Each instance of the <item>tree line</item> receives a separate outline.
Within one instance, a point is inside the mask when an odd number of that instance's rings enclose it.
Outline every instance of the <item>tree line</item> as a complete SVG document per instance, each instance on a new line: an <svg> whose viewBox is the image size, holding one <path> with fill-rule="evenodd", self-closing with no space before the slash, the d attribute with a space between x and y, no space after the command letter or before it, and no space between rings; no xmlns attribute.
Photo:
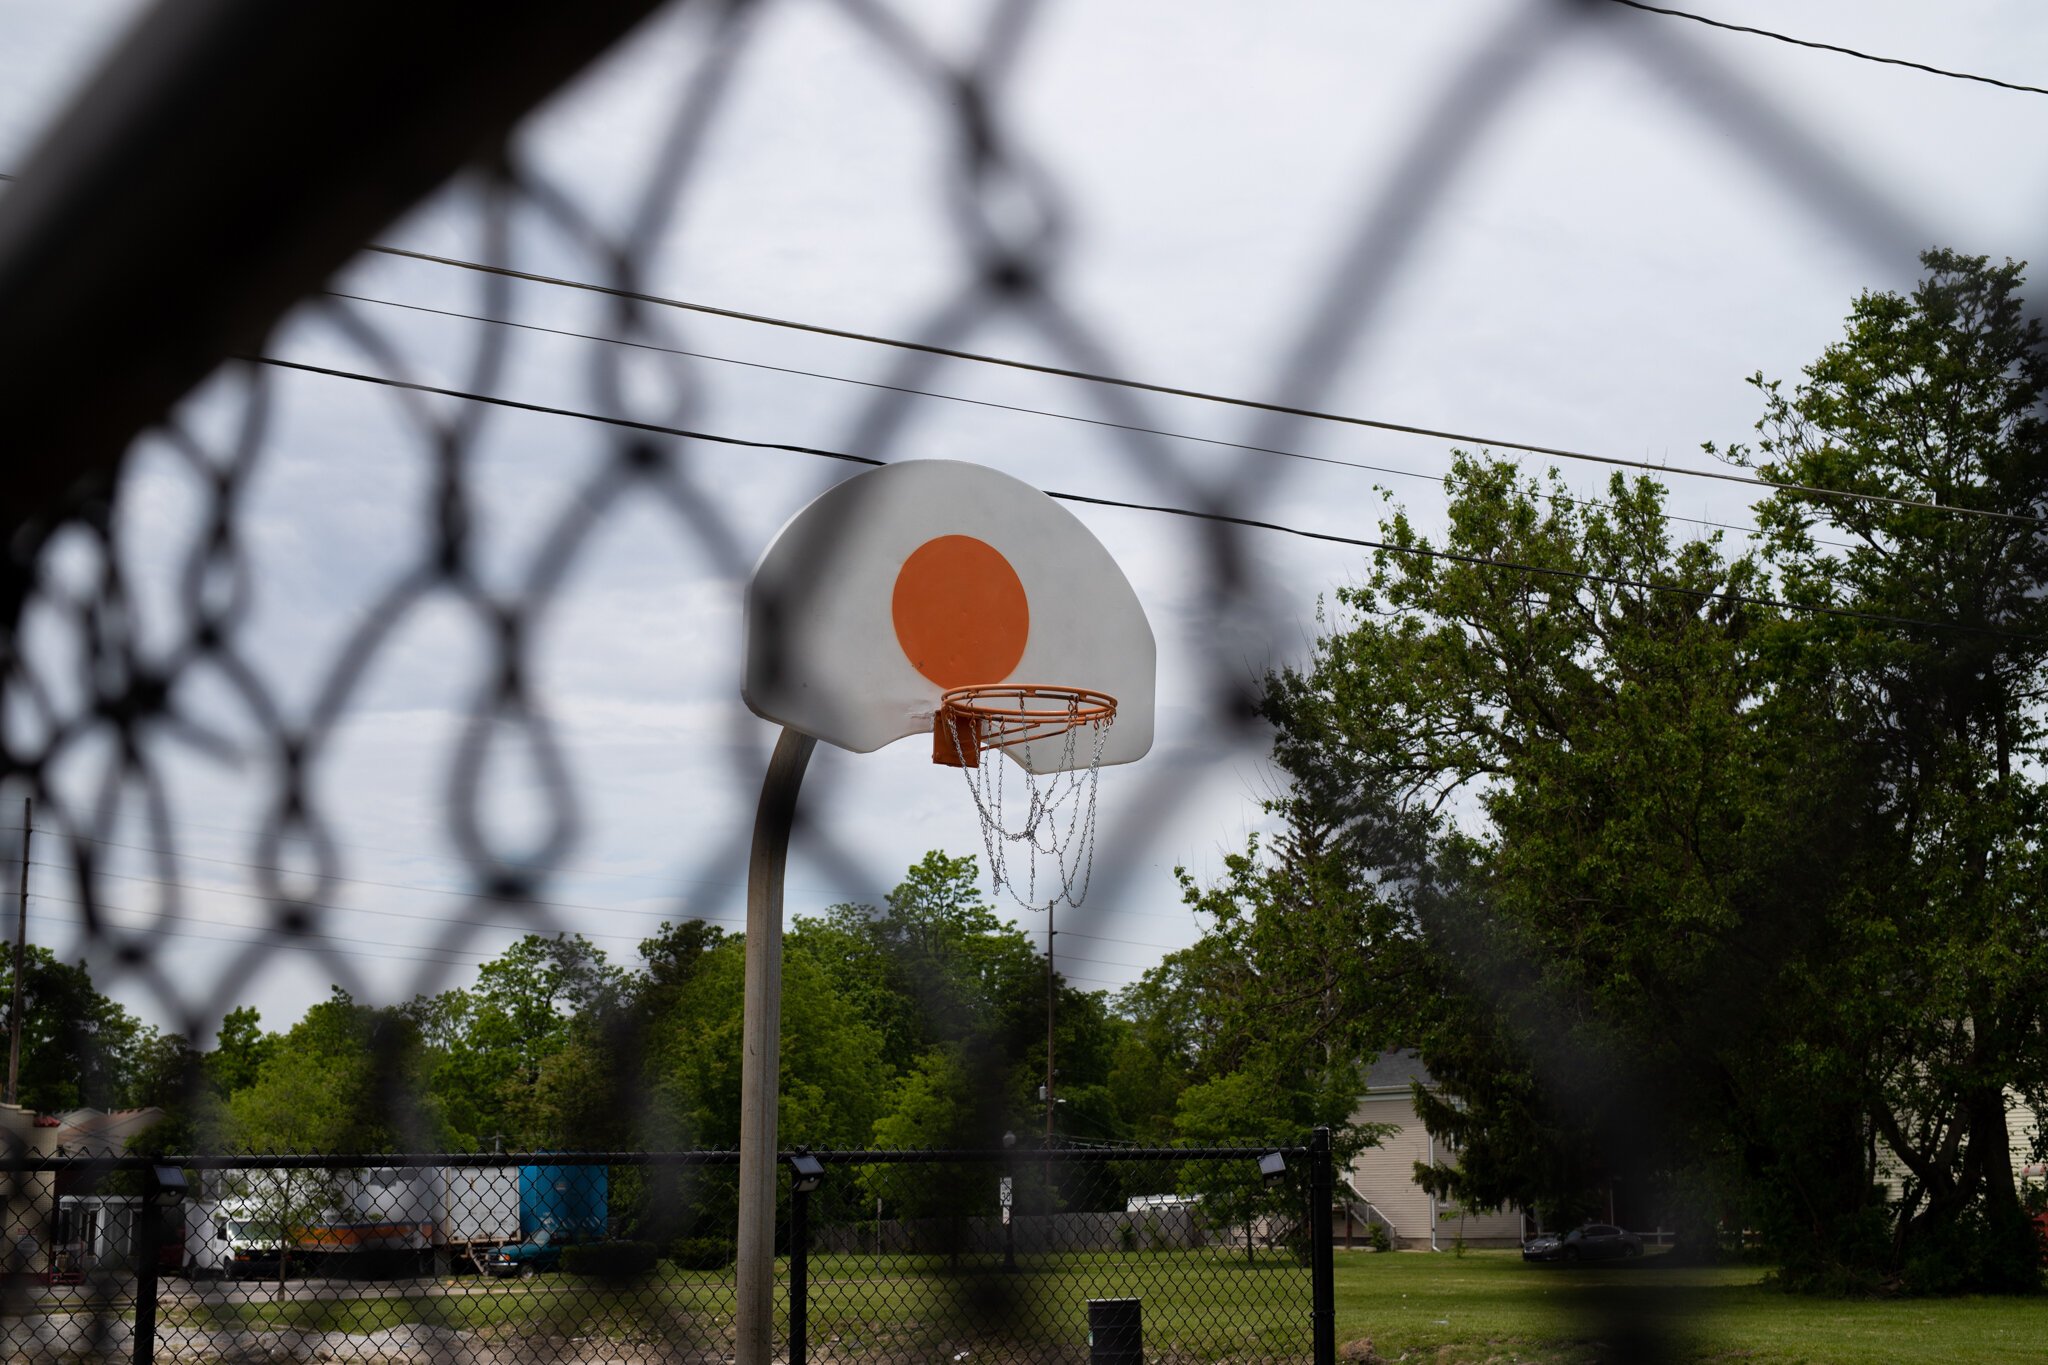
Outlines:
<svg viewBox="0 0 2048 1365"><path fill-rule="evenodd" d="M478 969L474 983L391 1006L360 1003L338 988L286 1028L269 1032L253 1007L229 1011L210 1050L143 1025L92 987L86 971L32 948L23 996L29 1036L21 1102L37 1110L158 1104L167 1117L131 1146L159 1154L189 1152L304 1153L735 1150L738 1136L745 938L699 920L665 924L622 966L580 935L527 935ZM1348 1106L1296 1109L1276 1094L1261 1107L1200 1061L1173 1054L1160 1027L1132 1011L1149 993L1121 1000L1053 978L1050 1003L1045 955L982 900L976 860L930 851L879 906L845 903L793 919L785 933L779 1132L784 1147L985 1149L1043 1140L1048 1003L1055 1051L1058 1143L1304 1142L1315 1120L1347 1121ZM881 1197L893 1217L994 1210L992 1182L883 1166L833 1188L821 1213L857 1214ZM698 1174L686 1199L641 1186L657 1177L628 1172L614 1201L639 1237L729 1236L734 1195L728 1173ZM1225 1220L1255 1208L1299 1208L1300 1189L1272 1191L1228 1164L1190 1170ZM1111 1171L1089 1197L1115 1210L1159 1170ZM1274 1038L1274 1021L1246 1017L1244 1027ZM1018 1178L1038 1191L1036 1169Z"/></svg>
<svg viewBox="0 0 2048 1365"><path fill-rule="evenodd" d="M745 936L693 920L664 926L623 966L580 935L527 935L478 969L474 983L396 1005L363 1004L337 988L288 1027L268 1032L253 1007L229 1011L210 1050L146 1026L94 989L84 969L30 949L22 1103L41 1110L158 1104L169 1114L150 1139L154 1149L277 1152L732 1149L737 1143ZM1049 1003L1056 1062L1057 1136L1064 1140L1142 1143L1230 1138L1299 1141L1316 1120L1346 1120L1345 1106L1291 1109L1270 1095L1261 1108L1228 1099L1229 1083L1166 1041L1171 1031L1149 1017L1151 987L1119 999L1054 978L1050 1003L1045 958L1024 929L999 918L981 897L976 859L929 852L879 906L843 904L793 918L785 934L780 1134L786 1146L991 1147L1008 1134L1031 1140L1041 1133ZM1243 1025L1272 1046L1283 1034L1248 1016Z"/></svg>

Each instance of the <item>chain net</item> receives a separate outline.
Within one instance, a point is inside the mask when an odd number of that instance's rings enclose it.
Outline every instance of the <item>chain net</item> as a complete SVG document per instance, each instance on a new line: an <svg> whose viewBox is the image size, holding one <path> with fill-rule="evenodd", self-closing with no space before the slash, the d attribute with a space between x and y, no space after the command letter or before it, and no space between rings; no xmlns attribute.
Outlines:
<svg viewBox="0 0 2048 1365"><path fill-rule="evenodd" d="M979 819L992 886L1029 910L1048 910L1062 903L1078 906L1086 896L1093 865L1099 770L1114 711L1104 715L1086 694L1070 692L1041 695L1037 690L978 689L971 706L949 705L942 714L940 744L951 746L953 762L963 773ZM1048 860L1047 889L1040 895L1040 858ZM1013 857L1020 852L1025 863L1020 877L1014 869ZM1014 779L1018 795L1009 796Z"/></svg>

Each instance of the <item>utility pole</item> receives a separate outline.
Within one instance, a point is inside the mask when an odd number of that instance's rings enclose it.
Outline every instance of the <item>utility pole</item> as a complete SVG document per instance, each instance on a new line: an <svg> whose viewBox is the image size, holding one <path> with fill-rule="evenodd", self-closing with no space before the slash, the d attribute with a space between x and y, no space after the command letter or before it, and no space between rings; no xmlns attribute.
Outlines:
<svg viewBox="0 0 2048 1365"><path fill-rule="evenodd" d="M1048 1148L1052 1145L1055 1133L1055 1113L1054 1016L1056 991L1055 984L1053 919L1055 902L1047 903L1047 1055L1044 1091L1045 1103L1045 1143Z"/></svg>
<svg viewBox="0 0 2048 1365"><path fill-rule="evenodd" d="M10 1105L18 1104L18 1082L22 1028L22 1003L25 969L26 923L32 807L32 798L24 796L22 835L20 846L20 866L17 933L13 963L8 1070L4 1102Z"/></svg>

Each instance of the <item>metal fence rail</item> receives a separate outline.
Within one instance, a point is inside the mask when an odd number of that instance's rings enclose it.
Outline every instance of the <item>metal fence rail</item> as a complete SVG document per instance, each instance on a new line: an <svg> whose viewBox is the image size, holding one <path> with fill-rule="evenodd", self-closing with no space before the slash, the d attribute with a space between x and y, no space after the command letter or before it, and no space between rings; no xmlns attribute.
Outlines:
<svg viewBox="0 0 2048 1365"><path fill-rule="evenodd" d="M198 1362L236 1360L703 1361L728 1359L734 1343L736 1152L545 1154L267 1154L21 1159L8 1164L7 1226L36 1230L6 1251L3 1346L12 1361ZM803 1361L1331 1361L1330 1162L1326 1136L1299 1147L786 1152L775 1271L778 1356Z"/></svg>

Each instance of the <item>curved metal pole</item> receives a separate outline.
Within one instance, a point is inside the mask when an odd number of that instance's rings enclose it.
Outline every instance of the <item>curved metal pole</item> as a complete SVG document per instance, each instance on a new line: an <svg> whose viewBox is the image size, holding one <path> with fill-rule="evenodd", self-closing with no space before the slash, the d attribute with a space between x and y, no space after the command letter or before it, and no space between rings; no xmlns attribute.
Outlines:
<svg viewBox="0 0 2048 1365"><path fill-rule="evenodd" d="M769 1365L773 1358L773 1318L783 901L787 853L802 777L817 740L785 727L770 758L757 810L749 869L745 958L740 1140L736 1365Z"/></svg>

